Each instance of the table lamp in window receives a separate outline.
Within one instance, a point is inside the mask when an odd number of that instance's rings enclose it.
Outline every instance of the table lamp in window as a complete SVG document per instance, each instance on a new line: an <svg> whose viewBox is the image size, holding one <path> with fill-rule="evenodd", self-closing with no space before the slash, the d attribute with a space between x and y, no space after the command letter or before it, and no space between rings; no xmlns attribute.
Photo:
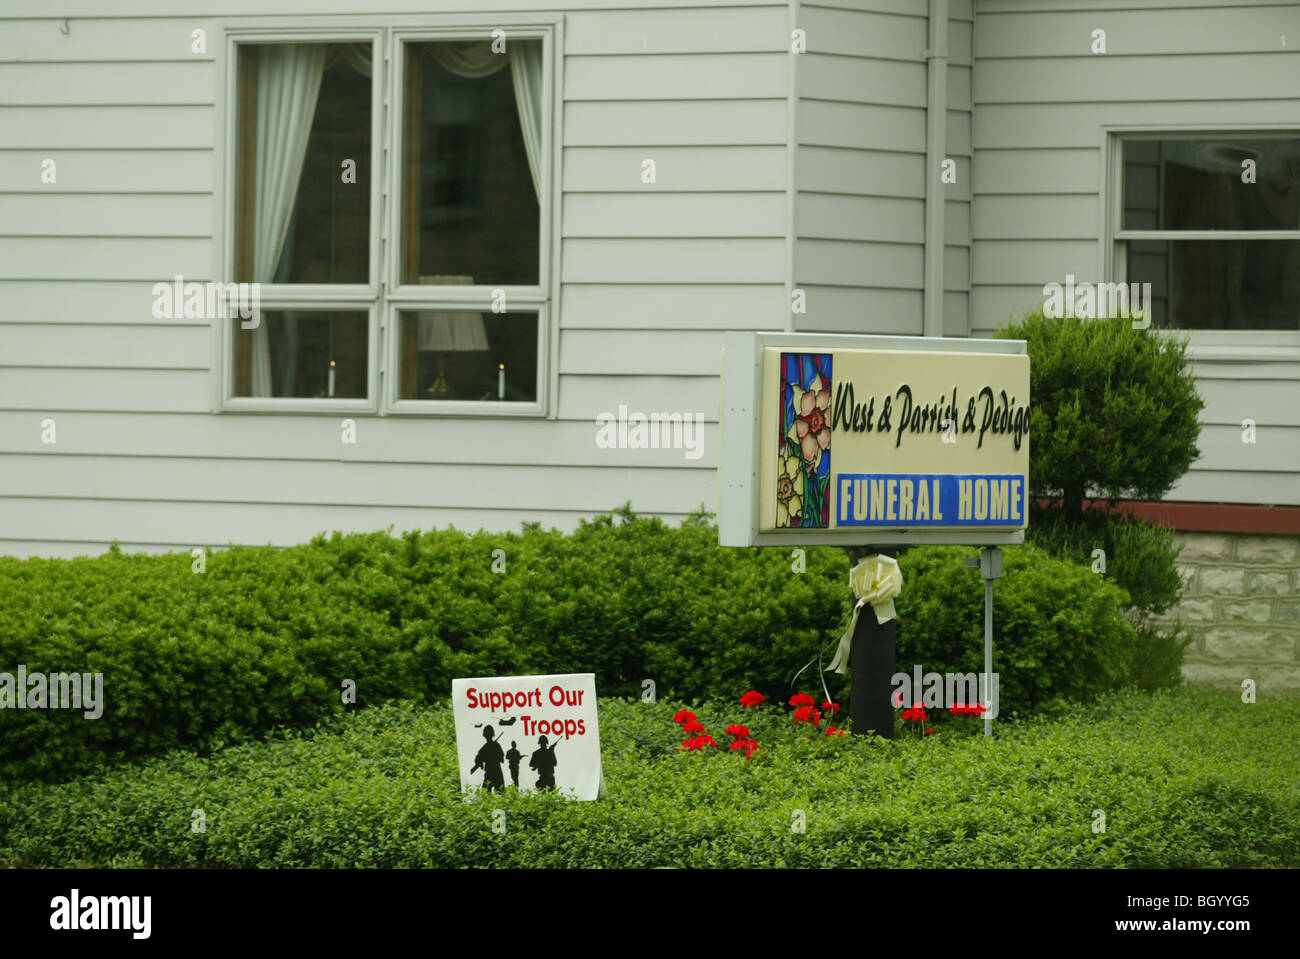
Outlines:
<svg viewBox="0 0 1300 959"><path fill-rule="evenodd" d="M433 399L447 398L451 391L445 376L445 362L448 353L489 352L490 345L481 313L477 311L423 311L418 314L418 350L422 353L436 353L439 373L427 391ZM419 276L420 283L434 285L473 285L473 278L468 276L435 276Z"/></svg>

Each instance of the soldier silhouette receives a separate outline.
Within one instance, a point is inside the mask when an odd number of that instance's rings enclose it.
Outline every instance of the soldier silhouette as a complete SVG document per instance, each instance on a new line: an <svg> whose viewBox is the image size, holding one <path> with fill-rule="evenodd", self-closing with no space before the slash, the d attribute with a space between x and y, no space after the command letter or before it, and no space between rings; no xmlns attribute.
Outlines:
<svg viewBox="0 0 1300 959"><path fill-rule="evenodd" d="M516 741L511 741L511 748L505 755L509 765L510 773L513 784L517 789L519 785L519 769L522 758L522 754L518 751Z"/></svg>
<svg viewBox="0 0 1300 959"><path fill-rule="evenodd" d="M544 735L539 737L538 744L539 748L530 756L530 767L538 772L537 789L556 789L554 774L556 763L554 752L557 743L547 748L548 738Z"/></svg>
<svg viewBox="0 0 1300 959"><path fill-rule="evenodd" d="M493 727L489 725L483 731L485 742L477 754L475 764L470 771L471 775L481 767L484 771L483 787L493 791L501 791L504 787L504 782L501 765L504 759L503 751L493 736Z"/></svg>

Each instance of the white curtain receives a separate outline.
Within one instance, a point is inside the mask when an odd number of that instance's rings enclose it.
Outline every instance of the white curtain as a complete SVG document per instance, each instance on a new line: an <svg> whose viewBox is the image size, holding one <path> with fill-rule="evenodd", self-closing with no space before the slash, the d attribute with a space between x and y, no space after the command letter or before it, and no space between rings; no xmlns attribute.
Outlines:
<svg viewBox="0 0 1300 959"><path fill-rule="evenodd" d="M539 203L541 199L540 164L542 147L543 73L542 42L511 45L511 66L518 113L534 187Z"/></svg>
<svg viewBox="0 0 1300 959"><path fill-rule="evenodd" d="M295 203L325 64L326 46L317 44L262 45L257 51L254 220L253 225L253 282L273 283ZM265 320L252 333L252 396L259 397L271 396L271 372L269 334Z"/></svg>
<svg viewBox="0 0 1300 959"><path fill-rule="evenodd" d="M368 41L333 45L325 67L331 67L341 60L355 72L368 78L373 76L373 45Z"/></svg>
<svg viewBox="0 0 1300 959"><path fill-rule="evenodd" d="M490 41L430 43L424 46L429 56L442 68L455 76L466 78L483 78L497 73L509 63L511 67L517 110L535 192L540 202L540 169L542 122L543 70L542 44L539 40L508 43L508 58L494 53Z"/></svg>
<svg viewBox="0 0 1300 959"><path fill-rule="evenodd" d="M493 52L489 41L467 41L463 42L438 42L426 44L423 48L432 59L447 72L462 78L480 78L493 75L508 65L510 58Z"/></svg>

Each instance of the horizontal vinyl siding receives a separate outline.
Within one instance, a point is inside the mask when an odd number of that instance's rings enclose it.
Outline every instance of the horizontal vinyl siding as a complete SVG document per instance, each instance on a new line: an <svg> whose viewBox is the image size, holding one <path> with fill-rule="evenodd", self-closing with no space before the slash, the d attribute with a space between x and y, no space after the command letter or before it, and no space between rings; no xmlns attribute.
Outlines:
<svg viewBox="0 0 1300 959"><path fill-rule="evenodd" d="M806 313L793 316L796 331L921 334L924 245L926 66L922 54L928 40L925 4L818 0L799 4L799 25L807 31L808 51L797 59L798 116L796 125L795 284L806 292Z"/></svg>
<svg viewBox="0 0 1300 959"><path fill-rule="evenodd" d="M1300 6L1219 0L1148 0L1138 7L1113 0L980 0L974 28L972 254L971 322L976 335L984 335L1043 302L1042 286L1072 274L1080 281L1104 281L1101 271L1104 186L1103 127L1125 125L1191 129L1219 125L1255 125L1264 130L1300 122ZM1168 496L1172 499L1238 503L1300 504L1300 431L1295 410L1300 402L1300 363L1286 350L1246 363L1194 358L1199 390L1208 405L1202 414L1201 457ZM1106 31L1107 54L1090 53L1092 30ZM1241 443L1241 420L1257 422L1257 443Z"/></svg>
<svg viewBox="0 0 1300 959"><path fill-rule="evenodd" d="M118 457L108 469L100 458L6 454L6 499L95 499L114 502L197 502L217 504L348 506L356 504L416 510L430 507L428 489L438 489L438 508L480 508L494 503L512 509L600 510L586 499L589 488L621 489L647 512L673 511L679 499L705 499L713 483L706 470L627 468L557 467L451 464L302 460L244 460L234 464L212 464L200 459Z"/></svg>
<svg viewBox="0 0 1300 959"><path fill-rule="evenodd" d="M411 421L391 416L358 421L357 444L341 444L338 419L271 414L234 417L179 413L138 413L127 418L108 412L61 412L56 415L58 443L51 447L41 443L43 411L0 410L0 464L11 455L65 456L89 461L95 458L173 458L181 460L203 460L223 469L238 468L243 461L266 460L413 464L441 463L447 447L484 446L475 461L514 466L628 468L675 469L686 463L683 449L623 450L596 447L595 408L589 416L547 424L547 428L520 433L517 423L507 420L447 419L437 431L411 429ZM707 410L702 457L694 462L708 467L717 464L717 401ZM690 388L673 381L669 385L685 390Z"/></svg>
<svg viewBox="0 0 1300 959"><path fill-rule="evenodd" d="M510 529L532 520L566 529L630 500L634 509L677 519L701 505L715 509L721 332L782 327L789 306L786 294L788 14L786 3L739 0L566 2L560 167L558 330L557 418L459 419L212 412L212 334L208 321L154 319L152 285L180 273L197 282L217 278L215 233L223 212L217 90L224 18L332 14L336 5L310 0L223 4L114 0L110 9L75 2L58 13L71 18L69 35L41 4L8 4L0 22L0 552L39 556L98 552L116 538L128 549L156 551L201 544L301 542L322 531L445 526ZM704 420L699 459L680 449L600 449L595 418L622 406L630 412L682 412ZM397 0L382 12L466 14L464 2ZM551 3L516 0L501 9L555 13ZM341 416L357 420L357 445L340 443ZM208 53L190 54L191 30L208 30ZM339 26L370 27L365 13L334 17ZM57 183L39 182L46 157L57 160ZM641 183L642 160L656 161L656 183ZM57 443L40 442L46 418L56 420Z"/></svg>
<svg viewBox="0 0 1300 959"><path fill-rule="evenodd" d="M231 544L289 546L302 543L323 532L364 532L392 528L395 535L407 530L454 526L462 530L518 530L523 522L540 522L547 528L574 529L583 518L621 506L629 498L627 485L615 482L592 492L592 498L607 501L609 506L564 512L545 507L505 504L501 509L346 505L220 503L192 501L108 501L100 499L42 499L0 498L0 551L10 553L9 543L42 540L51 544L38 555L66 554L60 543L93 543L94 547L78 549L76 555L101 552L126 529L131 538L121 540L124 550L129 543L163 544L164 549L187 550L196 545L223 546ZM81 538L65 536L64 530L77 530ZM663 513L671 521L685 514Z"/></svg>

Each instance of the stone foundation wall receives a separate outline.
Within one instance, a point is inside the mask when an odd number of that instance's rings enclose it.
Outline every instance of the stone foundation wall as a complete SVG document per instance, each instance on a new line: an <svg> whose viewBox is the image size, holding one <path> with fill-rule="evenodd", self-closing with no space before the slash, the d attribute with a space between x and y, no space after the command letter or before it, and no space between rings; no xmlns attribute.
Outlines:
<svg viewBox="0 0 1300 959"><path fill-rule="evenodd" d="M1181 600L1166 619L1177 617L1195 638L1185 652L1183 675L1186 682L1239 689L1244 678L1254 679L1261 695L1300 688L1300 535L1267 536L1225 533L1177 533L1175 543L1184 547L1177 561L1185 583Z"/></svg>

